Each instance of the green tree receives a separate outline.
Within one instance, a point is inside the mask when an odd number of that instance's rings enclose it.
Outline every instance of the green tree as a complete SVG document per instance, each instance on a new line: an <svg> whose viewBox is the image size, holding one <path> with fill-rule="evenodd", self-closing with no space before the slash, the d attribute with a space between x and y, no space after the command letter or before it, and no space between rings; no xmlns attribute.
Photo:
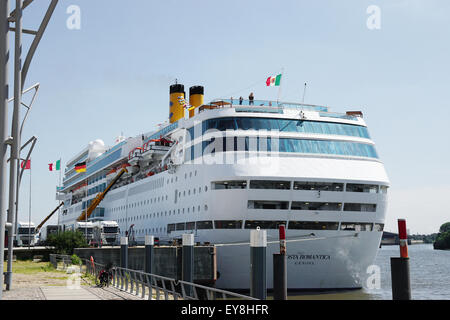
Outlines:
<svg viewBox="0 0 450 320"><path fill-rule="evenodd" d="M434 249L442 249L440 250L450 249L450 222L448 222L443 224L440 228L439 232L434 243L433 244Z"/></svg>
<svg viewBox="0 0 450 320"><path fill-rule="evenodd" d="M446 232L450 232L450 222L446 222L448 223L443 223L445 224L441 225L439 232L442 233Z"/></svg>
<svg viewBox="0 0 450 320"><path fill-rule="evenodd" d="M49 235L47 241L47 245L55 247L57 253L61 254L65 254L72 255L74 248L78 248L87 247L88 245L84 236L82 232L76 231L67 231Z"/></svg>

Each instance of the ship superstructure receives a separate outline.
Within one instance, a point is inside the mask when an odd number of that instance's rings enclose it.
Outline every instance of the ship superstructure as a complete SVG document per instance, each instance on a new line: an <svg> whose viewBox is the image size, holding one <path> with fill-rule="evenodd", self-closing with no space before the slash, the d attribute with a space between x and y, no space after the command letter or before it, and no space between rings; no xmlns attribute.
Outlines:
<svg viewBox="0 0 450 320"><path fill-rule="evenodd" d="M280 248L269 240L277 240L279 224L286 224L288 243L288 289L319 289L360 288L367 274L367 267L373 263L380 242L384 224L389 181L369 134L361 112L331 113L328 107L275 101L215 100L205 104L203 100L203 86L190 87L190 98L187 104L183 84L171 85L169 121L155 131L128 138L119 137L113 146L107 148L101 140L93 141L67 163L62 194L65 205L60 220L64 228L70 228L99 192L103 191L123 167L127 170L86 220L94 222L104 220L117 222L121 237L133 225L137 243L143 243L146 234L154 235L162 241L180 238L183 233L193 233L197 242L209 242L218 245L218 288L249 289L249 246L235 244L249 241L250 230L259 227L268 233L268 258ZM87 164L86 172L76 173L74 165L84 160ZM267 269L269 275L273 266L269 258ZM267 287L271 287L270 276Z"/></svg>

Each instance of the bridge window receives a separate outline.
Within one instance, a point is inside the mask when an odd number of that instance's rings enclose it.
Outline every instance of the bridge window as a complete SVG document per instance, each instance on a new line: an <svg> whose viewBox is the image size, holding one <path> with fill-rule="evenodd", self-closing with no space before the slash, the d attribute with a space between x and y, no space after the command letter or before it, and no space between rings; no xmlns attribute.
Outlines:
<svg viewBox="0 0 450 320"><path fill-rule="evenodd" d="M289 221L288 229L305 230L337 230L338 228L339 223L337 222L311 221Z"/></svg>
<svg viewBox="0 0 450 320"><path fill-rule="evenodd" d="M382 194L386 194L388 189L388 186L380 186L380 190Z"/></svg>
<svg viewBox="0 0 450 320"><path fill-rule="evenodd" d="M351 203L345 203L344 206L344 211L349 211L368 212L375 212L376 210L376 204L369 204Z"/></svg>
<svg viewBox="0 0 450 320"><path fill-rule="evenodd" d="M249 200L248 203L248 208L251 209L275 209L275 210L279 209L284 210L288 209L289 205L289 201L269 201Z"/></svg>
<svg viewBox="0 0 450 320"><path fill-rule="evenodd" d="M319 191L343 191L344 187L343 183L313 182L307 182L295 181L294 184L294 190L298 190Z"/></svg>
<svg viewBox="0 0 450 320"><path fill-rule="evenodd" d="M185 230L185 224L184 222L182 223L177 223L176 226L176 230L179 231Z"/></svg>
<svg viewBox="0 0 450 320"><path fill-rule="evenodd" d="M196 224L196 229L213 229L213 225L212 221L197 221Z"/></svg>
<svg viewBox="0 0 450 320"><path fill-rule="evenodd" d="M258 220L260 221L252 220L246 220L245 223L245 229L255 229L258 227L260 227L262 229L279 229L279 226L283 224L286 225L286 221L268 221Z"/></svg>
<svg viewBox="0 0 450 320"><path fill-rule="evenodd" d="M167 227L167 232L169 233L173 231L175 231L175 224L168 224Z"/></svg>
<svg viewBox="0 0 450 320"><path fill-rule="evenodd" d="M365 223L347 222L343 222L342 221L340 230L355 231L372 231L372 224L370 223Z"/></svg>
<svg viewBox="0 0 450 320"><path fill-rule="evenodd" d="M346 191L349 192L354 192L373 193L378 193L378 185L366 184L354 184L348 183L346 187Z"/></svg>
<svg viewBox="0 0 450 320"><path fill-rule="evenodd" d="M272 189L285 190L289 190L291 187L291 182L289 181L280 181L260 180L253 180L251 181L250 182L250 189Z"/></svg>
<svg viewBox="0 0 450 320"><path fill-rule="evenodd" d="M384 229L384 224L375 223L374 226L374 231L382 232Z"/></svg>
<svg viewBox="0 0 450 320"><path fill-rule="evenodd" d="M341 211L342 205L342 203L320 202L297 202L293 201L291 207L292 210L316 210L337 211Z"/></svg>
<svg viewBox="0 0 450 320"><path fill-rule="evenodd" d="M244 180L238 180L236 181L226 181L216 182L212 182L212 189L216 190L227 189L245 189L247 185L247 182Z"/></svg>
<svg viewBox="0 0 450 320"><path fill-rule="evenodd" d="M195 228L195 222L186 222L186 230L194 230Z"/></svg>
<svg viewBox="0 0 450 320"><path fill-rule="evenodd" d="M241 229L242 227L242 220L235 220L237 221L229 220L216 220L215 222L214 220L215 229Z"/></svg>

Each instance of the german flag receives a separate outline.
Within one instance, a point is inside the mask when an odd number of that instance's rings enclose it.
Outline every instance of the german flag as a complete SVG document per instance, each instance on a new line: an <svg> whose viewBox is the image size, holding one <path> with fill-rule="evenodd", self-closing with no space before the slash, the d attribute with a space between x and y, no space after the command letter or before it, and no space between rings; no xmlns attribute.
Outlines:
<svg viewBox="0 0 450 320"><path fill-rule="evenodd" d="M86 170L86 162L79 162L81 163L77 163L75 166L76 173L77 172L85 172Z"/></svg>

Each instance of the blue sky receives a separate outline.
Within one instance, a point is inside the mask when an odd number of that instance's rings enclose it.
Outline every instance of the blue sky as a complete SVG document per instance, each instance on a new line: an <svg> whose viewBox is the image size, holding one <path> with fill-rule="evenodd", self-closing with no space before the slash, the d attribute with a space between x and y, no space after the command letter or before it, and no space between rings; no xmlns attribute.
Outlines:
<svg viewBox="0 0 450 320"><path fill-rule="evenodd" d="M150 1L86 0L61 0L55 12L33 60L25 87L40 81L41 88L24 130L23 141L34 135L39 138L32 156L32 220L38 224L56 205L54 191L58 175L48 171L48 164L62 157L64 163L92 140L99 138L110 144L122 132L128 137L153 130L168 118L168 87L176 78L187 87L194 85L205 85L205 99L246 96L253 90L257 99L276 99L278 89L265 87L264 79L284 69L282 100L301 101L304 83L308 82L305 103L331 106L332 111L362 110L371 134L391 181L386 229L396 231L396 218L405 218L412 233L435 233L441 224L450 220L447 198L450 193L449 144L448 139L450 67L450 27L448 23L449 2L435 0L423 1L418 0L278 1L257 0L236 1L186 0ZM44 14L48 1L39 0L29 6L24 13L24 28L36 28ZM27 171L23 179L19 220L28 220L29 178ZM370 5L377 5L381 11L381 29L369 30L365 24L369 16L366 11ZM65 24L70 15L66 11L71 4L81 8L81 29L69 30ZM28 50L31 36L23 35L24 51Z"/></svg>

